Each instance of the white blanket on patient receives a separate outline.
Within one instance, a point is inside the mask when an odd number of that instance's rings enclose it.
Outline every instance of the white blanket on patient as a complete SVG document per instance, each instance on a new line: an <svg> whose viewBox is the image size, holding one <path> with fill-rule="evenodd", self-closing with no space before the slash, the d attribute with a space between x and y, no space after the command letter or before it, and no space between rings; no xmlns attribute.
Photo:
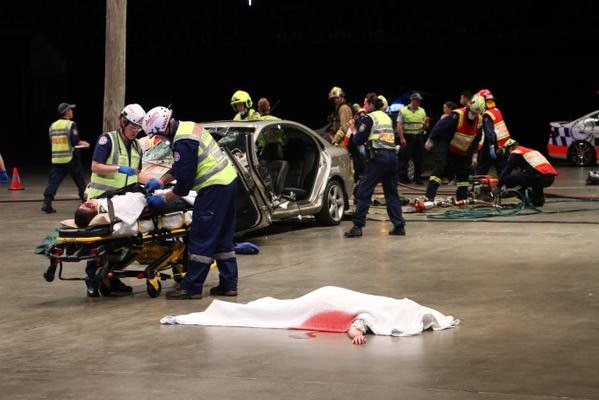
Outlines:
<svg viewBox="0 0 599 400"><path fill-rule="evenodd" d="M159 321L163 324L177 324L292 329L312 330L330 332L346 332L354 320L363 319L371 330L378 335L405 336L418 334L427 329L439 330L454 327L460 322L451 316L445 315L431 308L426 307L406 298L399 299L362 293L342 288L329 286L321 288L295 299L278 299L267 297L243 304L214 300L204 312L198 312L184 315L164 317Z"/></svg>
<svg viewBox="0 0 599 400"><path fill-rule="evenodd" d="M112 203L115 217L120 221L114 224L113 229L113 234L127 234L132 235L138 233L138 226L137 221L143 210L147 204L146 198L144 194L139 192L128 192L122 195L118 195L114 196L110 199ZM191 205L193 205L197 194L195 191L190 191L188 195L182 198ZM107 198L98 198L97 200L104 209L108 210ZM168 190L156 190L154 194L162 194Z"/></svg>

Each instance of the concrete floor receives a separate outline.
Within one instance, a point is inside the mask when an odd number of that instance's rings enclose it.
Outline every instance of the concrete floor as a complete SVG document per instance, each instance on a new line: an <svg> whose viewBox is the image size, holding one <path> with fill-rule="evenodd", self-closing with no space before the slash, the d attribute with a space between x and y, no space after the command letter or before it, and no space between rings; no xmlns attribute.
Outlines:
<svg viewBox="0 0 599 400"><path fill-rule="evenodd" d="M4 277L1 281L0 391L2 399L120 399L143 398L196 399L434 399L599 399L599 269L597 265L597 225L599 221L599 204L591 202L560 202L550 199L543 211L559 212L475 221L430 221L422 214L408 214L407 237L389 237L389 222L369 221L362 239L344 239L343 234L352 224L347 221L336 227L319 227L310 222L284 224L247 239L261 246L261 254L239 256L240 280L239 295L234 301L245 302L265 296L291 298L328 284L374 294L409 298L462 320L459 328L402 338L369 335L366 346L352 346L346 335L317 333L313 337L296 331L214 327L160 326L159 319L165 315L202 311L212 300L167 301L163 295L154 299L147 297L144 281L128 280L134 287L134 296L87 299L82 282L62 281L47 282L41 277L47 266L47 258L33 254L34 246L63 219L71 218L78 201L72 182L64 182L55 205L59 213L50 216L39 211L47 172L19 170L25 191L15 192L0 188L2 263ZM586 169L560 167L560 176L550 191L565 194L597 194L597 188L585 186ZM83 274L83 264L65 265L75 276ZM218 281L215 270L207 280L208 288ZM582 208L588 211L562 212Z"/></svg>

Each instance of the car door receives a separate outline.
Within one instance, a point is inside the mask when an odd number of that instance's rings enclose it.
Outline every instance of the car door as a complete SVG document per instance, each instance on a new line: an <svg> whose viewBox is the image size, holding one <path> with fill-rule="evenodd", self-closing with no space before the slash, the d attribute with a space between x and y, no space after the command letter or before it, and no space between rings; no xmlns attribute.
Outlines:
<svg viewBox="0 0 599 400"><path fill-rule="evenodd" d="M239 130L228 130L227 134L218 141L222 149L230 159L236 169L239 180L237 186L236 209L237 213L236 234L241 234L260 229L269 225L271 220L269 208L260 191L260 187L257 185L248 161L247 152L248 144L252 137L251 131ZM211 131L210 127L206 128Z"/></svg>

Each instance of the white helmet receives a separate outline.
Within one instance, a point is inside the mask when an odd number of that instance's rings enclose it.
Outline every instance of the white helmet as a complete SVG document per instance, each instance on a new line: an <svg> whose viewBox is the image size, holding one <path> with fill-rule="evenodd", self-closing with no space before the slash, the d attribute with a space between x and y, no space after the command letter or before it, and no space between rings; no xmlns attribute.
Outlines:
<svg viewBox="0 0 599 400"><path fill-rule="evenodd" d="M148 111L143 120L142 127L146 134L151 136L156 134L165 135L172 114L172 110L168 108L160 106L157 106Z"/></svg>
<svg viewBox="0 0 599 400"><path fill-rule="evenodd" d="M125 117L129 121L133 123L141 126L144 118L146 114L143 108L138 104L129 104L124 107L121 112L121 116Z"/></svg>

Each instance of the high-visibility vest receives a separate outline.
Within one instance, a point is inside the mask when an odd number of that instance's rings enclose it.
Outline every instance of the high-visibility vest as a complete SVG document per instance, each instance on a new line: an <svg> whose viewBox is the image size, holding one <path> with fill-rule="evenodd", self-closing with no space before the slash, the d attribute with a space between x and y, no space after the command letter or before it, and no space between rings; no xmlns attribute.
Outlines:
<svg viewBox="0 0 599 400"><path fill-rule="evenodd" d="M52 164L65 164L71 162L73 155L73 148L70 139L70 133L73 121L65 119L60 119L51 124L49 131L49 135L51 143L51 160Z"/></svg>
<svg viewBox="0 0 599 400"><path fill-rule="evenodd" d="M385 113L382 111L378 110L370 113L367 115L372 119L373 125L368 140L370 146L375 149L383 149L396 150L395 143L395 136L393 130L391 118Z"/></svg>
<svg viewBox="0 0 599 400"><path fill-rule="evenodd" d="M526 162L530 165L537 171L542 174L547 175L558 175L558 173L555 169L541 153L535 150L518 145L510 154L518 154L522 155Z"/></svg>
<svg viewBox="0 0 599 400"><path fill-rule="evenodd" d="M260 120L261 118L260 114L253 109L249 109L248 111L247 109L247 114L244 119L241 115L245 113L237 113L234 117L233 121L243 121Z"/></svg>
<svg viewBox="0 0 599 400"><path fill-rule="evenodd" d="M474 121L470 122L467 117L467 109L466 107L454 110L452 112L457 114L459 118L455 133L449 145L449 149L452 153L460 155L466 155L481 125L481 117L477 114Z"/></svg>
<svg viewBox="0 0 599 400"><path fill-rule="evenodd" d="M111 152L108 158L105 162L106 165L127 166L138 169L142 155L141 148L136 138L131 143L131 156L129 157L126 145L121 136L120 131L110 131L106 135L112 143ZM99 174L94 172L91 176L90 182L86 190L87 198L96 198L108 191L114 191L134 183L138 183L138 175L129 176L118 172L107 174Z"/></svg>
<svg viewBox="0 0 599 400"><path fill-rule="evenodd" d="M173 145L179 140L186 139L194 140L198 142L198 160L193 190L198 191L205 187L213 185L225 185L229 184L237 177L237 173L231 162L207 130L197 123L180 121L174 136Z"/></svg>
<svg viewBox="0 0 599 400"><path fill-rule="evenodd" d="M422 107L418 107L414 110L409 106L404 106L399 110L402 116L403 126L403 133L406 135L416 135L424 133L424 122L426 118L426 112Z"/></svg>
<svg viewBox="0 0 599 400"><path fill-rule="evenodd" d="M494 129L496 136L497 147L502 148L507 140L510 139L510 134L506 125L503 117L501 111L497 108L492 108L485 111L484 115L488 115L492 120L494 125Z"/></svg>

